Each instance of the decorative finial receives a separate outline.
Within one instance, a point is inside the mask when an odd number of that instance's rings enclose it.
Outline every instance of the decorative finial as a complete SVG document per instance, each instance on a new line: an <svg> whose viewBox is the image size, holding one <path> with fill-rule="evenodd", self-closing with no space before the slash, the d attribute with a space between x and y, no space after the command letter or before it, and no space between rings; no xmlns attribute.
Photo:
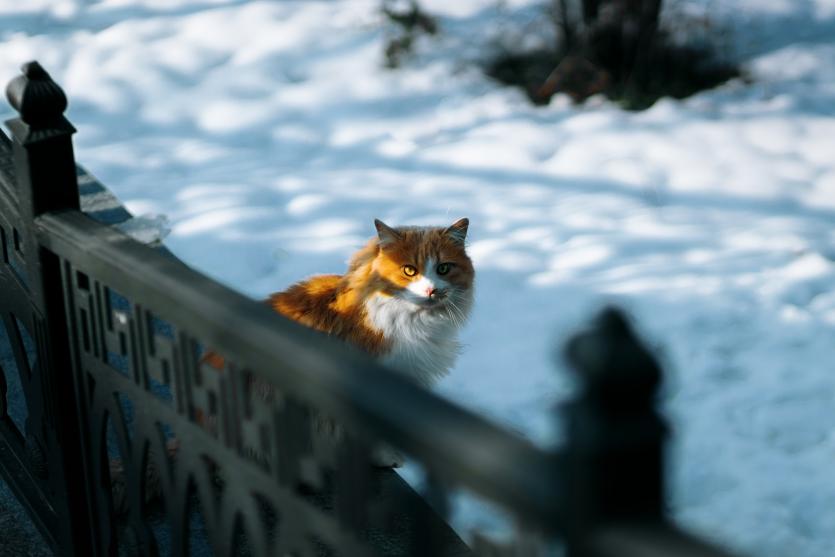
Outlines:
<svg viewBox="0 0 835 557"><path fill-rule="evenodd" d="M661 379L661 370L655 359L635 335L627 319L622 312L614 308L606 308L595 320L590 330L580 333L570 339L565 349L566 358L578 373L587 396L599 402L607 409L616 411L642 407L655 395Z"/></svg>
<svg viewBox="0 0 835 557"><path fill-rule="evenodd" d="M67 108L67 99L62 89L53 81L49 75L36 60L22 65L22 75L16 77L7 85L6 94L9 102L20 114L23 121L33 127L40 127L58 120Z"/></svg>

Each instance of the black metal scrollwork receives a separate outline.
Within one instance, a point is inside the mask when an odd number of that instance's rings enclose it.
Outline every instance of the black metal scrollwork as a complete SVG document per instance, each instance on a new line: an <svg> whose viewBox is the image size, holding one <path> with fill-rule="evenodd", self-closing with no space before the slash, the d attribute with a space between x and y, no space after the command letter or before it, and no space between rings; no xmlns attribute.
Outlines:
<svg viewBox="0 0 835 557"><path fill-rule="evenodd" d="M370 470L364 446L345 434L331 437L341 466L325 469L314 458L313 426L308 407L284 395L250 370L240 369L225 358L220 369L204 360L202 344L185 332L121 295L88 273L63 262L67 299L71 299L78 354L89 399L89 428L95 441L90 459L100 464L97 475L111 487L100 500L103 524L110 524L101 544L128 545L140 555L155 555L160 549L158 530L167 522L171 532L193 532L178 539L179 547L209 542L219 555L242 539L253 555L273 555L296 550L299 555L320 555L322 547L347 548L333 551L332 555L372 555L374 548L363 536L365 504L374 498L368 483L360 481ZM199 507L208 540L200 540L193 528ZM307 496L296 495L298 489L306 490ZM264 515L274 516L272 527ZM165 509L163 522L159 506Z"/></svg>

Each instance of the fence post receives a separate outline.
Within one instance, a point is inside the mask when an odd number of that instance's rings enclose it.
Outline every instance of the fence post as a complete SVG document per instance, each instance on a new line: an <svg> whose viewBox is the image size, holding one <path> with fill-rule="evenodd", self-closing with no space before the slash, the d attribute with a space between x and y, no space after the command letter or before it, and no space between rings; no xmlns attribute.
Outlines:
<svg viewBox="0 0 835 557"><path fill-rule="evenodd" d="M13 135L13 144L21 212L33 218L45 212L61 209L79 209L79 198L71 136L76 131L63 115L68 103L65 94L37 61L26 63L22 68L23 74L12 80L7 87L7 96L10 103L20 114L20 118L10 119L7 124Z"/></svg>
<svg viewBox="0 0 835 557"><path fill-rule="evenodd" d="M567 430L565 479L567 530L567 556L572 557L599 555L589 547L591 538L598 529L611 525L661 522L663 514L663 447L667 427L655 408L655 398L661 378L661 370L654 359L635 336L624 316L617 310L607 309L600 314L591 329L572 338L566 346L566 356L579 378L580 392L577 398L565 405L562 411Z"/></svg>
<svg viewBox="0 0 835 557"><path fill-rule="evenodd" d="M59 546L52 549L62 555L93 555L89 532L91 527L86 492L88 479L83 465L78 413L72 371L67 322L65 316L60 261L56 255L40 247L36 234L35 220L46 212L79 209L79 196L71 136L76 131L63 115L68 102L62 90L39 64L33 61L22 66L22 74L11 81L6 90L8 100L21 116L6 122L12 136L19 229L15 229L15 249L21 251L26 273L25 281L31 310L29 315L17 317L29 326L36 346L37 366L32 371L34 390L30 401L26 435L30 463L36 470L43 494L48 497L55 514L57 531L49 533Z"/></svg>

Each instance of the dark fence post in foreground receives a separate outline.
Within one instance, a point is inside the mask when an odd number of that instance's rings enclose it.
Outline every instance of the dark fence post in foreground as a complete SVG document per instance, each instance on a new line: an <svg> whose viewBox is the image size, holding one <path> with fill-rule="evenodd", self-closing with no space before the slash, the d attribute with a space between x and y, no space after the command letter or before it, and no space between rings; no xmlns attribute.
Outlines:
<svg viewBox="0 0 835 557"><path fill-rule="evenodd" d="M662 516L663 483L662 456L666 427L655 408L655 397L661 377L660 368L648 351L639 343L623 315L616 310L607 309L598 317L591 330L578 334L566 346L567 359L577 372L581 388L579 396L564 407L563 414L567 430L566 463L568 473L566 482L568 529L568 556L589 555L588 541L599 527L626 521L659 521Z"/></svg>
<svg viewBox="0 0 835 557"><path fill-rule="evenodd" d="M578 375L582 392L561 411L567 430L564 485L566 496L566 544L568 557L641 557L669 555L692 557L728 557L727 553L680 530L665 516L664 445L668 429L656 406L656 398L663 373L656 360L635 335L624 315L615 309L605 309L590 329L572 338L566 346L566 357Z"/></svg>
<svg viewBox="0 0 835 557"><path fill-rule="evenodd" d="M10 81L6 91L9 102L21 115L6 122L11 132L14 163L15 187L12 197L18 206L9 247L18 263L16 269L20 290L4 292L2 313L7 328L25 328L35 344L36 363L22 375L28 413L24 435L29 475L16 487L27 494L23 502L33 511L41 500L49 501L52 528L46 523L41 527L51 529L46 535L52 537L53 549L64 555L90 555L84 469L82 465L67 327L65 317L59 261L55 255L41 248L35 234L35 220L43 214L63 210L79 210L79 198L72 142L73 127L63 115L68 102L62 90L36 61L23 65L22 75Z"/></svg>

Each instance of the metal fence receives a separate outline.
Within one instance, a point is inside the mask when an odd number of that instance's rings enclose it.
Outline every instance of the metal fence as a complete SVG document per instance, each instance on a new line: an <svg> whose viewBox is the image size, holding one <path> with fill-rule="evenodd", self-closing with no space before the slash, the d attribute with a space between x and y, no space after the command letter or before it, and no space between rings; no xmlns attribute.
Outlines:
<svg viewBox="0 0 835 557"><path fill-rule="evenodd" d="M364 354L295 323L191 269L166 252L145 246L81 212L65 95L35 61L8 85L8 99L21 116L7 122L11 140L0 131L0 313L12 355L0 371L0 473L55 553L70 556L139 555L371 556L538 555L645 557L664 555L717 557L725 554L681 532L665 517L663 463L666 428L654 405L661 370L616 310L605 311L588 331L573 338L565 349L582 388L560 411L567 428L567 443L557 452L545 451L382 368ZM503 546L480 537L468 548L444 519L448 487L467 489L505 509L518 526L517 539ZM423 466L430 480L426 498L418 495L392 471L371 466L368 454L382 443L395 447ZM207 347L224 356L222 368L210 365L203 356Z"/></svg>

